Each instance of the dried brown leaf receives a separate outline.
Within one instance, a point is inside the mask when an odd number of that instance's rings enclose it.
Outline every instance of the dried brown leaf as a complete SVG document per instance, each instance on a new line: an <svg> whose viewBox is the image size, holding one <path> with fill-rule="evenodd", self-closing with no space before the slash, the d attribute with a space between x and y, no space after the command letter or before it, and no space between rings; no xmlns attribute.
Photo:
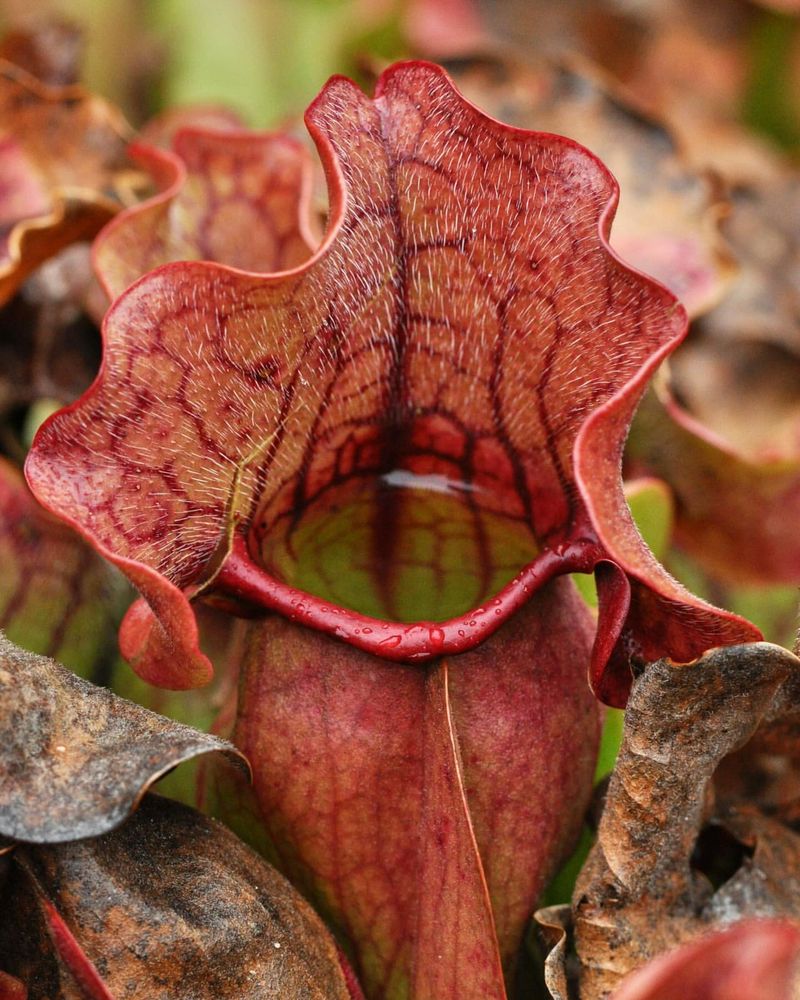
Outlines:
<svg viewBox="0 0 800 1000"><path fill-rule="evenodd" d="M334 941L310 907L285 880L219 824L177 803L149 794L134 817L120 829L99 838L58 846L24 846L15 851L6 894L14 920L0 921L0 964L29 986L29 1000L84 1000L105 994L81 991L74 976L99 977L109 997L135 1000L350 1000Z"/></svg>
<svg viewBox="0 0 800 1000"><path fill-rule="evenodd" d="M763 341L800 354L800 171L786 166L777 177L769 178L757 184L739 186L732 196L732 210L723 225L723 232L740 264L740 272L729 293L703 321L701 328L704 334L726 340Z"/></svg>
<svg viewBox="0 0 800 1000"><path fill-rule="evenodd" d="M0 765L0 834L17 840L41 843L53 843L100 835L124 822L149 786L177 763L217 749L242 762L241 755L227 742L163 718L79 678L54 661L22 651L0 636Z"/></svg>
<svg viewBox="0 0 800 1000"><path fill-rule="evenodd" d="M571 910L568 904L552 906L539 910L534 914L538 935L547 950L544 967L544 980L551 997L555 1000L570 1000L570 993L567 975L567 959L568 937L571 927Z"/></svg>
<svg viewBox="0 0 800 1000"><path fill-rule="evenodd" d="M662 660L649 666L635 683L628 705L624 741L610 785L596 844L577 883L573 901L576 948L581 967L581 996L586 1000L608 996L626 974L661 953L707 930L750 916L800 915L800 838L786 827L753 811L733 810L714 816L711 779L721 759L750 740L761 722L786 709L785 685L800 667L797 657L779 647L760 643L714 650L686 667ZM733 849L732 871L716 872L703 860L703 845L711 842L714 865L723 854L718 845Z"/></svg>
<svg viewBox="0 0 800 1000"><path fill-rule="evenodd" d="M0 209L0 303L8 300L28 274L48 258L71 243L92 238L106 221L150 182L127 160L126 145L130 137L130 128L115 108L79 87L49 87L12 63L0 61L0 168L4 180Z"/></svg>

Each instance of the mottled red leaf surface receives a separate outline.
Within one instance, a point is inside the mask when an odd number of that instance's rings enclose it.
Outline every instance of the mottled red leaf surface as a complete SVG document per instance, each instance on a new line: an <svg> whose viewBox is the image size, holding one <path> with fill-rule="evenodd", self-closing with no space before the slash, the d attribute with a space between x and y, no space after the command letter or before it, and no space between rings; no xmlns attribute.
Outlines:
<svg viewBox="0 0 800 1000"><path fill-rule="evenodd" d="M78 87L48 87L11 63L0 63L0 236L0 301L6 301L30 272L44 260L75 240L91 238L125 202L133 200L133 192L145 182L127 159L125 149L131 131L117 111L103 101Z"/></svg>
<svg viewBox="0 0 800 1000"><path fill-rule="evenodd" d="M33 652L57 658L79 674L87 675L111 654L114 646L113 632L124 608L125 589L123 582L82 538L43 510L32 497L19 470L0 458L0 625L9 640Z"/></svg>
<svg viewBox="0 0 800 1000"><path fill-rule="evenodd" d="M317 916L291 886L219 824L167 799L148 795L135 815L120 829L101 837L55 846L24 846L15 850L6 891L13 920L0 919L0 962L29 987L29 1000L121 1000L264 1000L357 1000L360 994L349 990L335 943Z"/></svg>
<svg viewBox="0 0 800 1000"><path fill-rule="evenodd" d="M373 103L345 79L333 78L306 117L328 172L333 216L326 242L306 265L282 275L249 275L204 262L167 265L139 281L116 302L105 321L106 353L101 377L80 403L45 424L28 461L29 478L40 500L75 525L138 586L160 620L157 631L141 607L123 631L124 648L144 675L165 686L187 687L207 680L210 667L199 653L185 592L213 585L389 658L407 662L463 651L486 639L552 575L600 566L601 637L595 648L593 677L604 698L625 700L628 657L690 659L709 645L751 638L754 628L691 597L658 567L633 526L619 483L620 451L630 418L650 372L684 334L685 316L670 293L620 264L606 244L617 188L601 164L570 140L517 130L489 119L462 99L439 68L413 62L386 71Z"/></svg>
<svg viewBox="0 0 800 1000"><path fill-rule="evenodd" d="M525 924L538 896L576 839L591 789L599 719L584 679L593 621L569 580L556 580L541 590L525 608L478 649L436 661L429 669L387 663L275 616L254 627L243 670L234 740L253 762L255 802L271 846L270 856L355 948L357 971L369 998L504 1000L503 966L510 980Z"/></svg>
<svg viewBox="0 0 800 1000"><path fill-rule="evenodd" d="M707 936L652 961L648 966L626 978L613 996L613 1000L718 1000L794 1000L800 954L800 930L793 924L767 920L742 922L729 929Z"/></svg>
<svg viewBox="0 0 800 1000"><path fill-rule="evenodd" d="M96 271L112 299L149 270L172 260L209 260L251 271L285 271L308 259L314 242L307 228L312 165L307 151L298 141L286 135L227 129L217 131L185 128L178 131L172 143L173 157L141 144L130 150L149 173L166 177L173 170L174 182L151 201L129 208L106 227L95 242L94 255Z"/></svg>
<svg viewBox="0 0 800 1000"><path fill-rule="evenodd" d="M131 813L149 786L176 764L211 751L223 751L241 765L241 755L225 741L168 720L75 676L55 661L27 653L0 637L0 732L3 755L0 759L0 835L22 841L53 843L94 836L117 827Z"/></svg>

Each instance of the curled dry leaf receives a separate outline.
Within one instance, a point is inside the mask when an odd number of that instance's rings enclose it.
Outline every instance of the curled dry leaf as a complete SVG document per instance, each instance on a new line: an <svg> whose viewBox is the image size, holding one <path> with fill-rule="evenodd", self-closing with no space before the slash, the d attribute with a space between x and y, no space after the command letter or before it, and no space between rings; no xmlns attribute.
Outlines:
<svg viewBox="0 0 800 1000"><path fill-rule="evenodd" d="M700 937L654 958L641 968L627 975L611 996L611 1000L764 1000L796 1000L800 969L800 930L794 923L760 918L742 921L714 933L702 933ZM547 950L543 977L552 1000L575 1000L578 995L573 966L574 958L568 950L572 926L570 905L562 905L540 910L535 914L539 936ZM583 991L579 1000L594 1000Z"/></svg>
<svg viewBox="0 0 800 1000"><path fill-rule="evenodd" d="M222 751L243 765L241 755L227 742L165 719L73 675L55 661L23 651L0 636L0 744L4 749L0 764L0 834L19 841L54 843L94 836L117 827L131 813L148 787L174 765L209 751Z"/></svg>
<svg viewBox="0 0 800 1000"><path fill-rule="evenodd" d="M571 909L567 903L540 909L534 915L537 933L546 951L544 966L544 981L552 1000L571 1000L569 979L567 969L569 936L572 918Z"/></svg>
<svg viewBox="0 0 800 1000"><path fill-rule="evenodd" d="M298 141L286 135L227 129L220 131L183 128L172 141L173 156L140 144L130 151L151 175L167 177L172 173L175 180L156 198L124 211L105 228L94 245L94 259L97 272L111 300L149 270L173 260L208 260L251 271L282 271L294 267L309 258L313 242L307 220L311 181L311 162L307 151Z"/></svg>
<svg viewBox="0 0 800 1000"><path fill-rule="evenodd" d="M733 193L731 211L723 226L723 231L740 265L740 270L727 295L703 321L701 328L704 334L725 341L738 340L767 342L800 355L800 170L785 163L779 177L756 184L739 185Z"/></svg>
<svg viewBox="0 0 800 1000"><path fill-rule="evenodd" d="M610 244L626 261L663 282L681 299L691 317L704 313L721 299L737 269L717 227L727 204L710 179L687 162L666 124L641 109L634 99L588 63L574 61L541 65L537 70L509 62L479 61L459 65L455 76L466 95L497 118L522 126L569 136L586 146L606 164L620 184L621 195Z"/></svg>
<svg viewBox="0 0 800 1000"><path fill-rule="evenodd" d="M55 846L19 846L13 856L5 897L14 919L0 919L0 963L29 987L28 1000L87 1000L268 1000L354 1000L360 995L348 987L335 943L318 917L291 886L221 825L185 807L157 796L147 795L135 815L123 827L101 837Z"/></svg>
<svg viewBox="0 0 800 1000"><path fill-rule="evenodd" d="M211 666L199 652L188 596L211 589L274 610L387 659L417 661L466 650L488 638L554 574L597 569L601 620L592 669L595 686L608 701L623 702L629 685L629 660L668 654L686 662L708 646L758 637L755 628L692 597L662 570L636 532L619 483L621 445L648 376L684 333L685 317L671 293L624 266L607 247L617 187L601 163L570 140L518 130L489 119L461 97L441 69L412 62L386 71L372 103L347 80L333 78L306 117L322 155L331 187L332 221L324 244L306 265L280 275L255 275L200 262L166 265L139 281L117 300L107 316L105 369L81 402L44 425L28 458L28 476L40 500L79 529L138 586L156 615L139 604L123 626L124 650L144 676L166 687L189 687L207 681ZM420 490L438 491L432 523L449 523L436 504L458 507L464 530L455 555L428 569L440 589L457 580L456 599L436 593L435 612L407 605L409 569L389 551L376 558L364 540L383 520L386 491L396 497L394 553L418 544L414 508ZM365 529L345 539L349 565L357 565L351 546L364 548L365 571L354 576L318 565L316 520L344 503ZM309 547L305 565L292 555L302 538Z"/></svg>
<svg viewBox="0 0 800 1000"><path fill-rule="evenodd" d="M46 259L70 243L91 238L146 182L127 159L125 148L131 131L120 115L107 103L77 87L49 87L10 63L0 62L0 165L4 182L0 207L0 302L6 302L28 274Z"/></svg>
<svg viewBox="0 0 800 1000"><path fill-rule="evenodd" d="M693 664L681 667L664 660L649 666L634 684L628 704L624 740L610 784L596 844L577 882L573 899L575 946L580 965L580 996L592 999L609 996L626 974L655 956L699 934L751 916L800 916L800 837L779 822L740 808L714 815L710 781L721 759L748 741L762 722L787 709L786 691L795 691L800 660L779 647L761 643L712 651ZM735 852L731 870L717 870L726 845Z"/></svg>
<svg viewBox="0 0 800 1000"><path fill-rule="evenodd" d="M88 675L111 655L114 629L122 613L127 589L119 576L73 531L41 509L31 495L19 471L0 457L0 625L9 640L35 653L55 657L72 669Z"/></svg>

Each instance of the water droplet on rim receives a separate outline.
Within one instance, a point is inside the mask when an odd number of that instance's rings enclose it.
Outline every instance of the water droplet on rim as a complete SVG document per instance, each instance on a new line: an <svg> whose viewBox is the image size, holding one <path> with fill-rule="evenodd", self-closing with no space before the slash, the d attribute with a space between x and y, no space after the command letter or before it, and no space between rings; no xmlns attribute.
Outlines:
<svg viewBox="0 0 800 1000"><path fill-rule="evenodd" d="M445 632L440 628L433 628L429 630L429 641L431 646L435 648L440 648L443 646L445 638Z"/></svg>

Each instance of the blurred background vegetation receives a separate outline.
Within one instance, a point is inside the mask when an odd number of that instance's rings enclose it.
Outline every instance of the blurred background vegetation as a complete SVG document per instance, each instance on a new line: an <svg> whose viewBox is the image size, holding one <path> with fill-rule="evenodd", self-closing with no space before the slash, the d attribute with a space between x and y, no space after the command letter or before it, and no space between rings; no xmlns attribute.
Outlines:
<svg viewBox="0 0 800 1000"><path fill-rule="evenodd" d="M394 0L231 0L223 4L215 0L40 0L33 15L26 0L2 0L3 28L29 25L33 16L56 15L81 25L87 35L83 77L86 85L120 105L135 122L167 106L199 102L223 103L237 109L253 126L270 127L303 109L330 74L355 72L359 54L367 52L391 58L403 51L402 15L407 4Z"/></svg>
<svg viewBox="0 0 800 1000"><path fill-rule="evenodd" d="M171 105L200 102L223 103L236 109L254 127L271 127L301 113L329 76L340 72L360 79L376 62L420 54L439 59L462 54L488 43L523 53L581 51L622 79L655 35L661 35L660 58L670 57L670 45L683 51L684 68L675 69L694 77L698 90L713 77L712 89L729 91L741 120L794 149L800 148L800 37L795 0L562 0L556 4L543 0L226 0L71 0L0 0L0 30L29 26L53 16L73 21L85 31L84 83L122 107L135 124Z"/></svg>

